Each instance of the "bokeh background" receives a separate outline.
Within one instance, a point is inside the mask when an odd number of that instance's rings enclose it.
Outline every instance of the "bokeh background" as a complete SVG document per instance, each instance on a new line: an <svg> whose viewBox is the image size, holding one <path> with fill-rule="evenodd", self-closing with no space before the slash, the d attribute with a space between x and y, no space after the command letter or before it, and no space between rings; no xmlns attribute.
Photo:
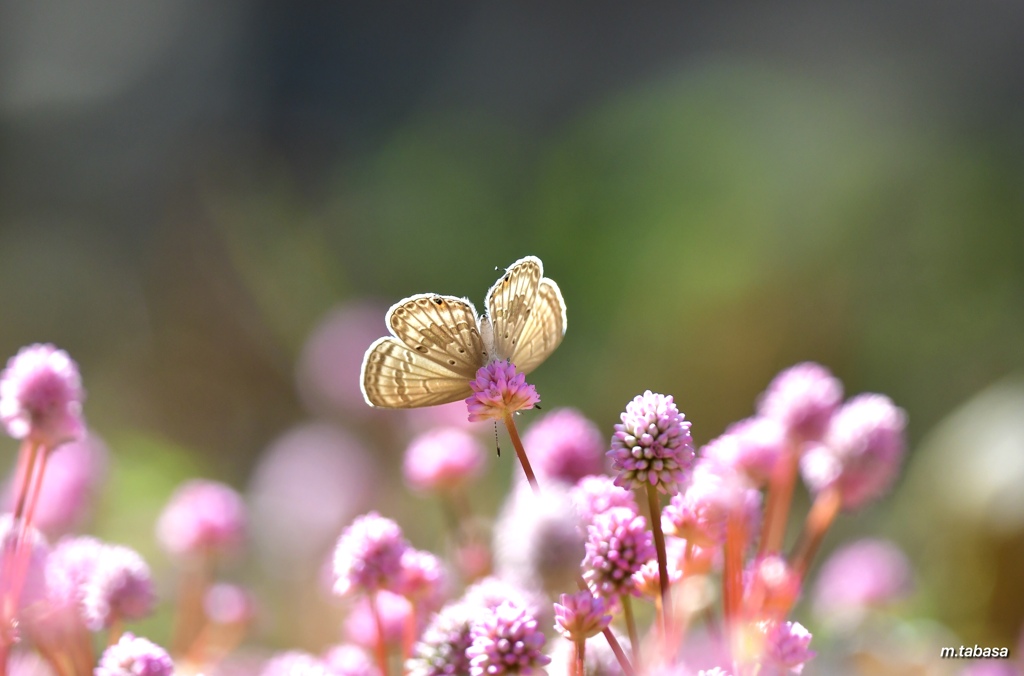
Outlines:
<svg viewBox="0 0 1024 676"><path fill-rule="evenodd" d="M547 408L575 405L609 433L625 403L644 388L674 394L701 443L752 412L755 398L777 371L800 360L819 360L843 379L848 392L884 391L908 412L911 449L903 479L889 500L838 524L827 545L870 532L900 541L916 566L918 591L906 612L967 644L1015 646L1024 614L1024 133L1024 5L1006 2L711 3L316 3L67 0L0 4L0 354L39 340L65 347L82 366L90 425L111 447L107 481L89 530L137 546L158 569L152 521L178 481L198 474L224 480L245 492L266 525L236 575L261 589L264 604L300 619L260 628L269 643L319 645L336 630L300 620L318 592L295 595L289 581L308 574L292 550L320 551L350 517L373 504L403 522L413 543L426 546L441 523L440 509L403 487L399 467L406 442L424 418L368 411L358 397L356 373L364 348L384 330L384 310L403 296L429 291L468 296L480 307L497 271L525 254L539 255L568 302L569 332L560 350L532 377ZM504 453L474 499L482 513L493 513L515 467Z"/></svg>

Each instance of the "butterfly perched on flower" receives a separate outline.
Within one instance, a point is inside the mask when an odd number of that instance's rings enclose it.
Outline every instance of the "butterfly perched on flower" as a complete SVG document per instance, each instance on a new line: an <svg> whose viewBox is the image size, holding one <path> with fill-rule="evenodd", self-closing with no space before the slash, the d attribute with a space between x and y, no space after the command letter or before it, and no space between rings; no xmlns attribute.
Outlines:
<svg viewBox="0 0 1024 676"><path fill-rule="evenodd" d="M491 288L486 296L486 316L478 316L475 307L468 299L434 294L420 294L404 299L391 307L386 316L386 322L392 335L378 339L367 350L362 364L361 385L365 400L371 406L389 408L412 408L444 404L464 399L471 394L470 383L480 368L494 361L509 360L520 373L529 373L544 361L561 343L566 329L566 307L557 283L543 276L542 262L534 256L527 256L513 263Z"/></svg>

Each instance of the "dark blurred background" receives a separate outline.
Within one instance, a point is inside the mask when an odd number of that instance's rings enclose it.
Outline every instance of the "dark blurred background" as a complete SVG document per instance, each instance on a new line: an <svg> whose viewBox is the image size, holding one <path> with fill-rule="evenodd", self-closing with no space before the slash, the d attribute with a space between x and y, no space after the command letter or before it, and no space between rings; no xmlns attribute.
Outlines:
<svg viewBox="0 0 1024 676"><path fill-rule="evenodd" d="M752 411L756 396L779 369L808 358L826 364L853 392L884 391L908 412L911 447L906 479L886 504L840 522L831 542L860 533L883 533L905 544L920 574L917 614L936 619L968 643L1015 644L1024 611L1024 499L1015 497L1024 474L1024 406L1024 5L1008 2L712 3L315 3L65 0L0 4L0 354L39 340L65 347L82 366L90 424L112 447L111 486L95 529L151 549L151 520L177 481L201 473L246 489L265 447L293 426L313 418L343 426L364 444L394 514L414 514L424 504L403 492L396 468L408 437L382 430L392 420L318 395L315 374L333 373L329 355L307 359L310 338L335 313L361 307L365 339L337 345L337 361L357 363L392 301L423 291L469 296L479 307L496 271L526 254L537 254L565 293L569 319L568 338L533 378L546 407L578 406L608 433L628 399L647 388L674 394L703 443ZM504 454L488 480L505 483L511 468Z"/></svg>

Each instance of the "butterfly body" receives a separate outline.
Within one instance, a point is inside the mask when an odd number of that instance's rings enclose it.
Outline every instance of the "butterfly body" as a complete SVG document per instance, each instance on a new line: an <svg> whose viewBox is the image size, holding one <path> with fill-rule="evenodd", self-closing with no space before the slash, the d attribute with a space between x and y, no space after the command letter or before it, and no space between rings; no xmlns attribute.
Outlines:
<svg viewBox="0 0 1024 676"><path fill-rule="evenodd" d="M565 305L558 287L552 280L544 278L541 260L529 255L515 262L488 291L486 316L481 317L468 299L436 294L417 294L394 304L387 313L386 322L392 335L376 340L367 351L362 365L361 384L365 400L371 406L389 408L412 408L447 403L467 398L471 392L469 385L479 368L493 361L509 359L521 373L529 373L548 357L561 342L566 328Z"/></svg>

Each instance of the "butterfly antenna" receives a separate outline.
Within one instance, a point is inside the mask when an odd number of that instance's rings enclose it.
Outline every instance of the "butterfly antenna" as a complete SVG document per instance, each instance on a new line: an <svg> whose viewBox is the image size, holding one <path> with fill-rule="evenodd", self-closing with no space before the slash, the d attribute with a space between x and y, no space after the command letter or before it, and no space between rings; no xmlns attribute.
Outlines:
<svg viewBox="0 0 1024 676"><path fill-rule="evenodd" d="M500 447L498 437L498 433L497 420L494 423L494 431L495 443L497 455L500 459Z"/></svg>

